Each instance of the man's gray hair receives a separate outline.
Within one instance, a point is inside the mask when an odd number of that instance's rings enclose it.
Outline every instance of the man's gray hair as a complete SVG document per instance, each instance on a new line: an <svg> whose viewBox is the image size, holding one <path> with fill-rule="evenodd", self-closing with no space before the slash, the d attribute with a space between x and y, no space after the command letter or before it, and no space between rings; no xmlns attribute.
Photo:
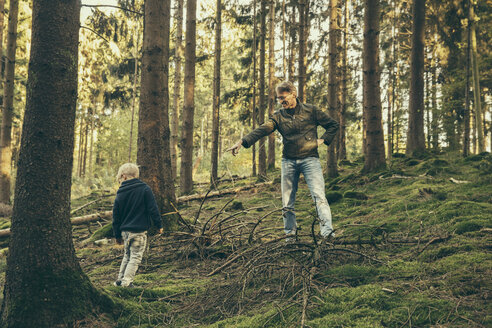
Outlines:
<svg viewBox="0 0 492 328"><path fill-rule="evenodd" d="M287 93L297 94L297 90L293 83L289 81L284 81L276 85L276 90L278 93L289 92Z"/></svg>
<svg viewBox="0 0 492 328"><path fill-rule="evenodd" d="M139 178L139 169L137 165L132 163L125 163L120 167L118 171L117 178L121 182L122 178L124 174L128 179L129 177L134 178Z"/></svg>

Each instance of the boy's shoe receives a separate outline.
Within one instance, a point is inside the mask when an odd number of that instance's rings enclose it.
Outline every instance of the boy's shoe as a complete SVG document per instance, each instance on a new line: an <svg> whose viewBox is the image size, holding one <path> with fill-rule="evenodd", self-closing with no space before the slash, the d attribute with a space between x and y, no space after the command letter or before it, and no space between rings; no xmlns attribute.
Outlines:
<svg viewBox="0 0 492 328"><path fill-rule="evenodd" d="M290 244L295 242L296 240L296 234L294 233L290 233L292 234L287 234L287 238L285 238L285 243Z"/></svg>
<svg viewBox="0 0 492 328"><path fill-rule="evenodd" d="M117 279L119 280L116 280L113 284L114 286L119 287L121 286L121 280Z"/></svg>

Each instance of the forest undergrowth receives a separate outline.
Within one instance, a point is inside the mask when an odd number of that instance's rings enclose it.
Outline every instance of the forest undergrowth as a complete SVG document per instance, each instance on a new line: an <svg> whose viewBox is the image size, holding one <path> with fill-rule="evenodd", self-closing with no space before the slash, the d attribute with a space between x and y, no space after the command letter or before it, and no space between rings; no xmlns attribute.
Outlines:
<svg viewBox="0 0 492 328"><path fill-rule="evenodd" d="M81 265L94 284L112 297L117 305L115 313L92 318L79 323L79 327L372 327L490 327L492 323L490 300L492 268L491 244L492 184L492 155L484 153L463 159L457 154L408 158L402 155L393 159L387 170L367 176L361 175L362 162L340 162L340 177L326 182L326 193L332 209L336 238L320 241L316 211L305 183L301 181L296 204L299 229L296 241L287 242L283 234L279 171L270 172L271 183L236 194L189 202L178 207L181 218L179 231L151 236L146 254L135 280L135 288L113 287L122 255L122 247L102 238L109 236L104 221L84 226L74 226L74 240ZM104 194L96 193L73 201L72 209L91 202L81 213L92 213L110 209L112 198ZM219 190L254 183L253 178L221 183ZM0 261L2 285L4 280L5 256ZM197 191L206 192L206 185L197 185ZM4 227L9 225L6 220L1 222Z"/></svg>

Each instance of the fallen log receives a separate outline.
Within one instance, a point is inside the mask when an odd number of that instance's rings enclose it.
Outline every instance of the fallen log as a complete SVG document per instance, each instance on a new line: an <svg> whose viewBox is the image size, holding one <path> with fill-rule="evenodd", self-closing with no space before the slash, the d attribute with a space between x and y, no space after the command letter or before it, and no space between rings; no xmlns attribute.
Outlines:
<svg viewBox="0 0 492 328"><path fill-rule="evenodd" d="M86 223L97 221L103 219L111 218L112 216L112 211L104 211L106 212L101 212L93 214L77 217L71 219L71 224L74 226L78 225L82 225ZM10 236L11 230L10 232L10 228L6 228L8 229L1 229L0 232L0 238L6 237Z"/></svg>
<svg viewBox="0 0 492 328"><path fill-rule="evenodd" d="M272 182L265 182L257 184L227 189L209 192L208 195L205 193L201 194L197 194L186 196L182 196L177 198L177 203L180 204L184 203L188 201L198 200L202 200L206 196L208 200L208 198L219 197L225 195L237 193L243 191L252 189L258 187L272 185Z"/></svg>

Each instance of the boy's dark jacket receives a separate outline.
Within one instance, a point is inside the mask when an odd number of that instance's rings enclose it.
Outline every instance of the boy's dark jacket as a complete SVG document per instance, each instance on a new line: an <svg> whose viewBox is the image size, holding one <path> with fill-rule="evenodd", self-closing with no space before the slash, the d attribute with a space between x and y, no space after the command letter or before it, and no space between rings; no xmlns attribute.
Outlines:
<svg viewBox="0 0 492 328"><path fill-rule="evenodd" d="M149 186L137 178L129 180L123 181L117 193L113 208L113 229L116 238L120 240L122 231L141 232L146 231L151 227L151 219L159 230L162 226L161 219L158 207L151 189Z"/></svg>

